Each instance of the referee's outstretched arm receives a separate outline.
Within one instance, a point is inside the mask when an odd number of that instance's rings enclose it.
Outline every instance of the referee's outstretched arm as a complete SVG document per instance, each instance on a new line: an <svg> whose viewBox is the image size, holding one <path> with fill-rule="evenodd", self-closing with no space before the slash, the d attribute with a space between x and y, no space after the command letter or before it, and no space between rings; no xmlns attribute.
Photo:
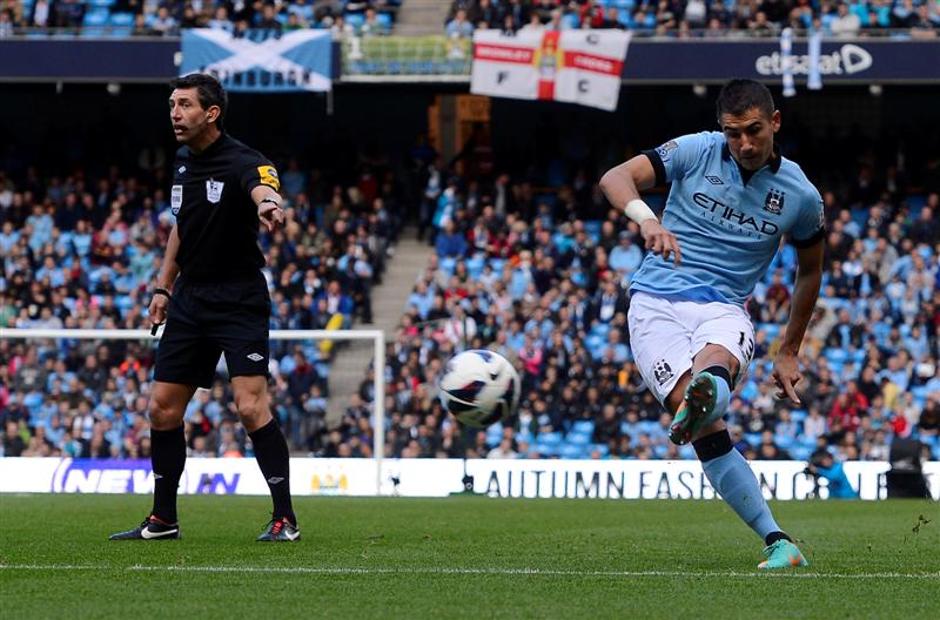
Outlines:
<svg viewBox="0 0 940 620"><path fill-rule="evenodd" d="M284 213L281 207L281 198L277 191L271 187L266 185L259 185L252 189L250 194L252 199L258 207L258 215L259 219L269 232L276 230L284 221Z"/></svg>

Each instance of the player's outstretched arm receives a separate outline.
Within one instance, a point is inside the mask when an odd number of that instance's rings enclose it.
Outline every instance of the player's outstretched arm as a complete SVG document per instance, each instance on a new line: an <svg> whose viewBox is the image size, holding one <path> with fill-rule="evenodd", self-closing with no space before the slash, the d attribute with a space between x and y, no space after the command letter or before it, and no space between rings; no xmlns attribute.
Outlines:
<svg viewBox="0 0 940 620"><path fill-rule="evenodd" d="M777 397L787 397L798 405L802 404L794 388L803 377L799 369L798 356L803 337L817 300L821 282L824 250L823 240L821 239L811 246L798 249L798 270L789 319L783 337L783 342L775 359L773 377L778 389Z"/></svg>
<svg viewBox="0 0 940 620"><path fill-rule="evenodd" d="M616 207L624 209L627 216L639 225L647 249L661 255L667 260L674 255L676 265L681 264L681 253L676 237L661 225L653 212L640 197L640 191L652 188L656 181L656 174L652 164L646 155L639 155L607 171L601 179L599 185L610 203Z"/></svg>

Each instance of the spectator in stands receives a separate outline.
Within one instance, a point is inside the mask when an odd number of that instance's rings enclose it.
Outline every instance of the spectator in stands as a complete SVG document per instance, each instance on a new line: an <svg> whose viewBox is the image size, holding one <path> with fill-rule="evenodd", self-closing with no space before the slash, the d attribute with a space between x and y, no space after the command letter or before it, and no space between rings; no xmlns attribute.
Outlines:
<svg viewBox="0 0 940 620"><path fill-rule="evenodd" d="M843 38L857 37L861 27L861 22L857 14L850 12L848 5L844 2L839 2L837 9L837 15L830 23L830 29L833 35Z"/></svg>
<svg viewBox="0 0 940 620"><path fill-rule="evenodd" d="M453 38L470 38L474 29L473 24L467 20L467 12L463 9L458 9L455 14L453 19L446 24L445 32L448 37Z"/></svg>
<svg viewBox="0 0 940 620"><path fill-rule="evenodd" d="M177 33L178 27L178 21L171 15L167 6L162 5L158 8L156 16L149 27L156 33L165 36L173 35Z"/></svg>

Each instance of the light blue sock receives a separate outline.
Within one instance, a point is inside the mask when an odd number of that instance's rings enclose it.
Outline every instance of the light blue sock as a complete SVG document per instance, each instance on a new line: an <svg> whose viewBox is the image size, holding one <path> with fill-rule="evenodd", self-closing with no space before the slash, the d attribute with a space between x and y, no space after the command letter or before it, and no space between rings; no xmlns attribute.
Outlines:
<svg viewBox="0 0 940 620"><path fill-rule="evenodd" d="M717 389L715 413L723 416L729 407L731 392L730 387L724 377L716 376Z"/></svg>
<svg viewBox="0 0 940 620"><path fill-rule="evenodd" d="M729 452L721 456L703 462L703 469L713 488L717 490L723 499L751 529L755 531L763 540L771 533L781 531L773 517L768 505L763 496L757 479L744 458L737 450L732 448Z"/></svg>

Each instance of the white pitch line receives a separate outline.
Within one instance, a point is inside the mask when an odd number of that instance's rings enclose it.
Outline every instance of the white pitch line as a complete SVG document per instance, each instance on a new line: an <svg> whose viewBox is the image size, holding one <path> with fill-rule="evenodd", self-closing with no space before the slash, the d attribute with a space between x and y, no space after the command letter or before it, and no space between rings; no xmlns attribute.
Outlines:
<svg viewBox="0 0 940 620"><path fill-rule="evenodd" d="M599 571L547 570L531 568L447 568L331 567L247 567L225 566L147 566L76 565L58 564L49 565L27 564L0 564L0 570L78 571L82 570L156 572L310 574L333 575L382 575L386 574L455 575L548 576L575 577L678 577L731 578L777 577L781 578L886 579L915 579L940 580L940 573L908 573L886 572L874 573L762 572L628 571Z"/></svg>

